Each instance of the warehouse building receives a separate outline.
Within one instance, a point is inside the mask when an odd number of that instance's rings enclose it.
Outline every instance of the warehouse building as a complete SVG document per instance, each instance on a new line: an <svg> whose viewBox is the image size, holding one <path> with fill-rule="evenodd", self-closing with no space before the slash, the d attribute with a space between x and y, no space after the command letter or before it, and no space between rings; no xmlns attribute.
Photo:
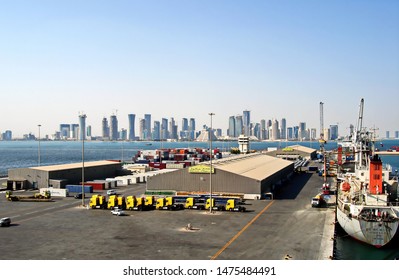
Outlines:
<svg viewBox="0 0 399 280"><path fill-rule="evenodd" d="M254 153L252 154L233 156L218 160L213 161L211 174L211 167L209 162L178 170L166 174L158 175L148 178L147 185L147 192L173 191L179 193L210 193L210 178L212 181L212 192L216 194L230 194L239 195L249 199L259 199L273 192L276 187L293 174L294 170L294 163L286 160L270 156L263 153Z"/></svg>
<svg viewBox="0 0 399 280"><path fill-rule="evenodd" d="M299 145L293 145L284 148L267 152L268 155L289 160L295 160L301 158L316 159L317 157L317 150L312 148L306 147Z"/></svg>
<svg viewBox="0 0 399 280"><path fill-rule="evenodd" d="M40 166L27 168L9 169L8 174L7 189L12 190L49 187L62 188L69 184L80 184L82 180L83 162L77 163L46 166ZM122 168L121 162L104 160L102 161L84 162L84 179L87 181L98 179L102 179L115 176L120 175Z"/></svg>

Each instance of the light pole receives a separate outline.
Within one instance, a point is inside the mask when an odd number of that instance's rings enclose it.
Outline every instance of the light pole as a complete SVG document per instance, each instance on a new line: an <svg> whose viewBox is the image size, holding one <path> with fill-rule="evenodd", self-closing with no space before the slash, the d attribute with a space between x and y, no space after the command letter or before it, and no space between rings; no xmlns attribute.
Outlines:
<svg viewBox="0 0 399 280"><path fill-rule="evenodd" d="M83 132L82 143L82 206L85 206L84 199L85 199L84 184L84 179L85 181L84 176L84 143L85 135Z"/></svg>
<svg viewBox="0 0 399 280"><path fill-rule="evenodd" d="M39 123L38 128L38 165L39 167L41 163L40 154L40 137L41 139L40 133L40 129L41 125Z"/></svg>
<svg viewBox="0 0 399 280"><path fill-rule="evenodd" d="M209 113L210 117L210 127L208 135L209 135L210 143L210 213L212 213L213 204L212 201L212 156L213 158L212 151L212 119L213 115L216 115L213 113Z"/></svg>

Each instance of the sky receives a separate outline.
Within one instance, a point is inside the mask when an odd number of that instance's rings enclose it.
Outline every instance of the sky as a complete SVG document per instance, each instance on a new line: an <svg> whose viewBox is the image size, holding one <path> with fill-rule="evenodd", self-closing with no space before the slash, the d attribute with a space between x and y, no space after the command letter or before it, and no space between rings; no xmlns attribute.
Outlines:
<svg viewBox="0 0 399 280"><path fill-rule="evenodd" d="M377 128L380 135L399 130L399 0L347 0L343 1L281 0L246 1L228 0L174 1L73 0L41 1L0 0L0 91L1 103L0 132L11 129L15 138L30 132L36 134L40 123L42 134L53 134L61 123L78 123L79 113L85 113L94 135L101 135L101 119L116 113L120 128L128 128L128 113L136 114L136 122L146 114L152 114L152 121L174 117L180 129L182 117L196 118L197 128L210 124L210 112L214 113L212 126L227 131L229 116L241 115L244 110L251 110L251 121L286 118L289 127L306 121L307 128L320 128L320 114L319 103L323 101L324 127L338 123L341 136L346 133L350 124L357 124L360 101L364 97L364 126Z"/></svg>

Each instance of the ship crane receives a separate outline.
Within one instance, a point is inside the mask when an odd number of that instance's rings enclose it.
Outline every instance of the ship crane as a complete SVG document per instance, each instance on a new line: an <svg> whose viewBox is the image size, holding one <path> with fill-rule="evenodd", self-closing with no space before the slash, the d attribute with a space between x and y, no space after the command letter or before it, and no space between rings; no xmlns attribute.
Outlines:
<svg viewBox="0 0 399 280"><path fill-rule="evenodd" d="M324 103L322 102L320 102L320 137L319 141L320 145L320 150L323 154L324 150L324 145L326 141L325 142L324 135L324 122L323 107Z"/></svg>

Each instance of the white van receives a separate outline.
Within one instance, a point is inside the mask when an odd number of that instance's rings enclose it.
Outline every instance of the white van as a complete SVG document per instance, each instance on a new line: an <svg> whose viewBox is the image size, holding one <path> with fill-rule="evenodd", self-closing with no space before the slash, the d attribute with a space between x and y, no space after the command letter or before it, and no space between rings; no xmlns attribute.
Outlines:
<svg viewBox="0 0 399 280"><path fill-rule="evenodd" d="M107 195L116 195L117 194L116 190L110 189L112 190L108 190L107 193Z"/></svg>

